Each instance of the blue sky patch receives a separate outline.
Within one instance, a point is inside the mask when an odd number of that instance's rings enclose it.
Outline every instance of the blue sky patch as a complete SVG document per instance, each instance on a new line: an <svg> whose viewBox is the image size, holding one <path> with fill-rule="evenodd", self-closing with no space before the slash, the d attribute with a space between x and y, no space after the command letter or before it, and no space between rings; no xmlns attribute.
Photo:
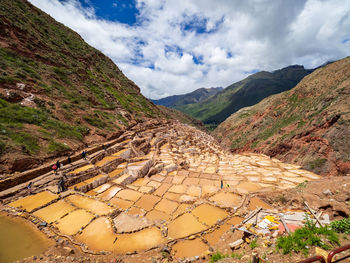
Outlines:
<svg viewBox="0 0 350 263"><path fill-rule="evenodd" d="M349 41L350 41L350 38L347 38L342 41L343 44Z"/></svg>
<svg viewBox="0 0 350 263"><path fill-rule="evenodd" d="M203 59L203 55L196 55L192 53L191 54L193 58L193 62L198 65L198 64L202 65L204 64Z"/></svg>
<svg viewBox="0 0 350 263"><path fill-rule="evenodd" d="M137 22L137 16L139 15L139 11L136 7L136 0L115 0L111 1L91 0L78 0L84 8L93 8L97 17L101 19L112 21L117 21L124 24L133 25ZM59 0L63 2L63 0Z"/></svg>
<svg viewBox="0 0 350 263"><path fill-rule="evenodd" d="M166 56L168 52L169 53L175 53L180 56L183 56L183 52L184 53L182 48L176 45L171 45L173 46L167 45L165 45L164 50Z"/></svg>
<svg viewBox="0 0 350 263"><path fill-rule="evenodd" d="M185 31L195 32L198 34L211 33L215 33L219 28L219 27L223 22L223 16L220 20L216 21L214 27L209 30L207 30L207 24L209 20L205 17L201 17L197 15L190 16L186 15L184 15L184 17L185 21L180 24L182 30Z"/></svg>

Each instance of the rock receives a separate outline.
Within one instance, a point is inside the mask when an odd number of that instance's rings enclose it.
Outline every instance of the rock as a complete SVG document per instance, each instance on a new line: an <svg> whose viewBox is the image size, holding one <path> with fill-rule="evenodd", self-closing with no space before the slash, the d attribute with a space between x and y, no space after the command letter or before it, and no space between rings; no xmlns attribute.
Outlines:
<svg viewBox="0 0 350 263"><path fill-rule="evenodd" d="M171 164L167 166L164 168L168 173L169 173L176 170L177 169L177 165L175 164Z"/></svg>
<svg viewBox="0 0 350 263"><path fill-rule="evenodd" d="M323 194L327 196L332 195L334 194L328 189L327 188L324 192L323 190Z"/></svg>
<svg viewBox="0 0 350 263"><path fill-rule="evenodd" d="M244 243L245 242L241 239L239 239L231 243L229 243L229 245L232 250L238 248L240 245Z"/></svg>
<svg viewBox="0 0 350 263"><path fill-rule="evenodd" d="M47 226L47 222L43 221L45 222L42 222L38 225L41 227L46 227Z"/></svg>
<svg viewBox="0 0 350 263"><path fill-rule="evenodd" d="M161 250L161 252L169 253L170 255L170 250L168 246L164 246Z"/></svg>
<svg viewBox="0 0 350 263"><path fill-rule="evenodd" d="M64 250L70 254L74 254L74 249L70 247L65 247L67 246L63 247Z"/></svg>

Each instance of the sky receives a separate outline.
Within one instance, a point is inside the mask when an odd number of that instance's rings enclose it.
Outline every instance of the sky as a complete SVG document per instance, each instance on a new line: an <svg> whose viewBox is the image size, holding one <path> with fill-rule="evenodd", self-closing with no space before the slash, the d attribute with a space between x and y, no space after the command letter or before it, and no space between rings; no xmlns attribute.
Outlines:
<svg viewBox="0 0 350 263"><path fill-rule="evenodd" d="M295 64L303 65L307 68L314 68L328 61L340 59L350 55L350 0L183 0L29 0L31 3L81 35L85 41L102 52L113 60L126 76L135 82L147 98L156 99L172 95L187 93L203 87L225 87L244 78L253 73L264 70L271 71Z"/></svg>

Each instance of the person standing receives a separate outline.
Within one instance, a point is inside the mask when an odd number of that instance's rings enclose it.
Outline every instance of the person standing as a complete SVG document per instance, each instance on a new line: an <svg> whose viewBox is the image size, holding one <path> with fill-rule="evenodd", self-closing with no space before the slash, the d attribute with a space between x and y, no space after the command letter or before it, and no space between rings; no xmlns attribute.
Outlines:
<svg viewBox="0 0 350 263"><path fill-rule="evenodd" d="M86 160L86 156L87 154L85 150L82 152L82 157L85 161Z"/></svg>
<svg viewBox="0 0 350 263"><path fill-rule="evenodd" d="M56 175L57 173L57 168L58 170L57 164L54 164L52 167L53 170Z"/></svg>
<svg viewBox="0 0 350 263"><path fill-rule="evenodd" d="M71 164L72 161L70 155L69 155L67 159L67 163L70 164Z"/></svg>
<svg viewBox="0 0 350 263"><path fill-rule="evenodd" d="M57 169L58 170L61 166L61 165L58 159L56 163Z"/></svg>
<svg viewBox="0 0 350 263"><path fill-rule="evenodd" d="M58 184L58 193L66 191L65 190L64 180L63 176L62 176L59 181Z"/></svg>

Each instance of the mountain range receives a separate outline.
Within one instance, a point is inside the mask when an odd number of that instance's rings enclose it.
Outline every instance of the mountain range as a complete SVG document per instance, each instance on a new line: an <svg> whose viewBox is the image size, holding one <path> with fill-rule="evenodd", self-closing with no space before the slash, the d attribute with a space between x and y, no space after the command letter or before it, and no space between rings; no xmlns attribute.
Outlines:
<svg viewBox="0 0 350 263"><path fill-rule="evenodd" d="M215 127L222 122L233 113L244 107L250 106L255 104L267 97L293 88L300 80L313 71L305 68L299 65L293 65L273 72L261 71L251 75L246 78L227 87L213 96L200 102L178 106L177 109L187 114L204 122L204 124Z"/></svg>
<svg viewBox="0 0 350 263"><path fill-rule="evenodd" d="M331 63L319 68L305 78L294 88L288 91L266 98L256 105L243 108L233 114L218 126L214 133L217 138L233 152L255 151L276 158L285 162L298 164L308 169L320 174L337 175L341 174L345 175L350 173L350 57Z"/></svg>
<svg viewBox="0 0 350 263"><path fill-rule="evenodd" d="M203 101L223 90L223 88L221 87L214 87L210 88L200 88L192 92L180 95L175 95L156 100L150 100L157 105L161 105L167 107L178 109L180 109L185 105L196 103Z"/></svg>

